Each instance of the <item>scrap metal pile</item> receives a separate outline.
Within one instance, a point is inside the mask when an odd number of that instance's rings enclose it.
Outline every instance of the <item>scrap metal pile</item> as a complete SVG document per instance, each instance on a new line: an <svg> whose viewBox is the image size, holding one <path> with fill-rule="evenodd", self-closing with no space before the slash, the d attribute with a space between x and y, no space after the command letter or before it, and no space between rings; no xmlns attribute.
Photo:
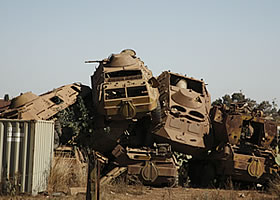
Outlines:
<svg viewBox="0 0 280 200"><path fill-rule="evenodd" d="M81 143L85 142L93 149L108 158L108 163L103 169L101 182L106 182L106 178L110 180L124 172L129 181L140 181L145 184L156 186L173 186L179 184L206 187L213 183L221 185L229 179L236 181L251 183L259 183L264 185L280 171L279 165L277 123L264 117L261 111L252 110L245 105L234 104L229 107L223 105L211 107L211 98L203 80L199 80L168 71L162 72L157 78L153 77L152 73L136 55L135 51L128 49L100 61L90 61L86 62L99 64L91 78L92 82L92 88L78 84L66 85L52 91L39 96L30 93L26 93L12 100L9 108L0 113L0 118L27 119L58 119L57 113L76 103L79 95L86 98L92 106L89 110L93 117L93 133L85 136L80 133ZM64 133L57 129L59 137Z"/></svg>
<svg viewBox="0 0 280 200"><path fill-rule="evenodd" d="M95 148L109 158L110 163L105 174L114 166L120 169L127 168L127 176L131 179L135 177L143 183L150 185L176 185L179 179L181 184L190 184L194 186L205 187L211 184L223 184L229 179L236 181L266 184L274 175L279 173L277 124L271 120L266 119L260 111L251 110L246 107L235 104L228 108L224 106L211 108L211 99L203 80L199 80L168 71L161 73L156 79L139 58L133 50L125 50L118 54L113 54L108 58L101 61L97 61L99 65L92 77L92 85L93 103L96 119L96 129ZM178 153L188 155L187 164L183 166L178 163Z"/></svg>

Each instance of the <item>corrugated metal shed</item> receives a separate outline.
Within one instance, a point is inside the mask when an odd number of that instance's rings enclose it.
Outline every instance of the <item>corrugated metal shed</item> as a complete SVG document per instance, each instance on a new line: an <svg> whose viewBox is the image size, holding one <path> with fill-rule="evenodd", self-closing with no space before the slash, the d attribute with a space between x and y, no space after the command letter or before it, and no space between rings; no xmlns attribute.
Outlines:
<svg viewBox="0 0 280 200"><path fill-rule="evenodd" d="M47 189L47 179L49 175L53 153L54 125L53 121L16 120L0 119L0 182L4 187L14 187L21 192L31 193L34 195Z"/></svg>

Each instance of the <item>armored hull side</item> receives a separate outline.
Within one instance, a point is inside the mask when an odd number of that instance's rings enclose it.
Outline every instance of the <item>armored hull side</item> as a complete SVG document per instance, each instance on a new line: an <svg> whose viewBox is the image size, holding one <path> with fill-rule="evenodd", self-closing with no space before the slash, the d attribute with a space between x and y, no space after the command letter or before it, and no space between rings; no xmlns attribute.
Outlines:
<svg viewBox="0 0 280 200"><path fill-rule="evenodd" d="M153 132L157 142L163 142L171 144L173 150L192 155L197 156L206 151L210 148L212 141L212 137L210 133L209 111L210 109L210 96L207 91L203 81L198 80L170 72L164 72L158 77L160 96L160 101L162 109L161 111L162 123L155 128Z"/></svg>

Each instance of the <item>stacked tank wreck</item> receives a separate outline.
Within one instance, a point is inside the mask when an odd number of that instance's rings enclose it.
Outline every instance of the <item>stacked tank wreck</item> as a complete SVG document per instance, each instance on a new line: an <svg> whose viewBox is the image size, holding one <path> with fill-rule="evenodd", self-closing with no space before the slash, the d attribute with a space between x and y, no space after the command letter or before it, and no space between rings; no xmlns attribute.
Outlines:
<svg viewBox="0 0 280 200"><path fill-rule="evenodd" d="M92 94L95 117L95 125L96 143L95 148L103 153L108 154L116 147L117 143L121 136L124 138L125 133L129 134L130 144L140 145L143 135L139 135L139 129L137 130L134 128L141 126L140 129L147 125L146 121L154 121L155 124L160 121L159 110L159 105L158 101L159 93L157 87L157 81L152 75L152 73L136 55L135 51L131 50L125 50L118 54L113 54L108 58L101 61L88 61L91 62L96 62L100 63L92 77ZM146 134L147 129L143 130ZM123 139L121 142L125 142ZM101 144L107 144L106 146Z"/></svg>
<svg viewBox="0 0 280 200"><path fill-rule="evenodd" d="M260 116L256 116L259 112L252 112L240 107L226 111L217 107L211 107L211 99L203 80L199 80L167 71L163 72L157 79L153 78L151 73L140 59L136 57L136 53L132 50L125 50L118 54L113 54L107 59L102 60L92 78L92 82L94 105L99 120L102 119L102 124L97 132L99 142L96 143L97 149L106 155L111 156L112 163L117 167L127 167L127 174L135 176L145 184L154 185L175 185L178 180L189 182L194 186L200 186L205 187L211 184L217 183L221 184L229 178L242 182L267 183L269 179L279 172L279 167L275 159L275 142L277 138L277 124ZM184 170L179 165L176 157L177 153L190 155ZM183 180L179 171L188 172L188 179ZM110 144L106 150L98 148L103 144ZM149 108L144 106L144 99L149 99L145 104L150 104Z"/></svg>
<svg viewBox="0 0 280 200"><path fill-rule="evenodd" d="M87 63L99 63L91 78L92 88L77 83L66 85L45 94L38 96L29 92L12 99L8 108L3 109L0 113L0 118L37 120L44 119L56 120L59 112L77 103L79 96L86 100L88 110L94 119L89 122L93 127L93 134L79 135L78 146L87 146L100 153L101 157L106 157L106 164L103 168L101 182L106 182L124 173L129 181L140 181L144 184L155 186L174 186L178 184L205 187L212 185L223 185L228 179L241 182L267 184L280 170L279 166L280 162L278 151L279 139L277 132L277 123L264 117L261 111L252 109L244 104L235 103L228 107L224 105L216 106L211 106L211 98L204 81L169 71L164 71L156 78L140 58L136 56L136 52L130 48L99 61L87 61ZM61 140L62 131L58 123L56 132Z"/></svg>

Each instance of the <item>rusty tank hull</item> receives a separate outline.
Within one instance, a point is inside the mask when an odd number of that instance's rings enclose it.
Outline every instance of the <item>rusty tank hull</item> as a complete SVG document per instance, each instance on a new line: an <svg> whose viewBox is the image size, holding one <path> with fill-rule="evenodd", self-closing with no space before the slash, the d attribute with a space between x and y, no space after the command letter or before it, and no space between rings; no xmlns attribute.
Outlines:
<svg viewBox="0 0 280 200"><path fill-rule="evenodd" d="M171 146L167 144L158 144L153 147L129 148L130 147L124 148L119 145L113 150L113 155L117 158L113 161L117 162L120 167L127 167L127 175L128 181L135 182L141 182L145 185L154 186L169 186L169 187L177 185L178 179L178 165L176 159L173 154L171 150Z"/></svg>
<svg viewBox="0 0 280 200"><path fill-rule="evenodd" d="M231 150L227 156L218 156L222 153L214 151L209 157L210 161L216 169L216 176L225 180L221 181L225 181L229 176L232 180L241 182L267 184L279 171L279 166L275 163L273 152L268 150L257 148L259 149L243 151L244 149L249 147L242 147L230 146Z"/></svg>
<svg viewBox="0 0 280 200"><path fill-rule="evenodd" d="M198 160L194 161L193 171L200 168L203 168L208 173L203 177L207 177L208 184L209 183L214 180L218 180L217 182L224 184L229 179L235 181L249 183L259 183L265 185L280 172L280 168L276 161L277 154L276 147L279 145L276 143L277 131L277 124L273 121L269 120L262 116L262 112L256 111L249 111L235 104L228 108L225 106L218 107L214 106L211 111L211 118L213 130L215 136L214 140L215 142L211 151L207 158L203 160ZM195 183L202 181L199 178L194 176L193 179ZM197 174L194 171L193 174Z"/></svg>
<svg viewBox="0 0 280 200"><path fill-rule="evenodd" d="M92 90L94 105L98 113L108 120L124 120L139 119L155 110L157 106L157 101L159 96L156 79L152 77L152 72L145 66L143 61L136 57L135 51L131 50L124 50L118 54L112 54L109 58L99 61L99 65L91 78L92 82Z"/></svg>
<svg viewBox="0 0 280 200"><path fill-rule="evenodd" d="M209 113L211 104L210 99L210 95L207 90L203 81L188 77L178 74L165 71L158 77L160 97L162 123L157 126L153 131L156 142L162 142L171 144L173 150L191 155L198 156L209 149L212 143L212 137L210 133L210 128Z"/></svg>
<svg viewBox="0 0 280 200"><path fill-rule="evenodd" d="M51 91L38 96L30 92L25 93L11 100L11 104L10 104L9 108L0 114L0 118L16 119L35 120L46 120L51 118L55 115L60 111L72 105L76 102L78 95L85 96L90 94L90 88L81 84L77 83L72 83L74 84L65 85Z"/></svg>
<svg viewBox="0 0 280 200"><path fill-rule="evenodd" d="M95 129L97 137L94 140L94 147L102 153L108 156L120 141L121 136L128 132L131 135L137 135L135 129L136 125L143 124L143 121L152 121L157 124L160 120L160 106L158 102L159 94L157 81L153 76L151 71L145 66L143 61L138 58L134 50L127 49L117 54L113 54L108 58L98 61L99 65L91 77L92 89L93 104L95 115ZM144 145L137 137L134 143L137 144Z"/></svg>

